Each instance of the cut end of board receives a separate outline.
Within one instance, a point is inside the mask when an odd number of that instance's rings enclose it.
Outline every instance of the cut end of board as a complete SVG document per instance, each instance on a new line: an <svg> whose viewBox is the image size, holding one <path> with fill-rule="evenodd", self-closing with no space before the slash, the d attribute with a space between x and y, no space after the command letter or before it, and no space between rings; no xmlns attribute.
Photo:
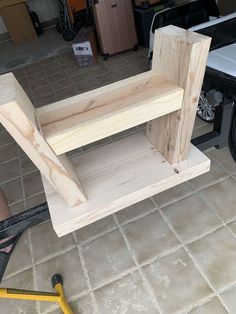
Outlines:
<svg viewBox="0 0 236 314"><path fill-rule="evenodd" d="M154 195L209 171L210 169L210 160L201 152L193 146L191 146L187 160L177 165L173 165L169 164L147 139L144 134L139 133L75 157L72 160L77 173L80 178L84 191L88 197L88 201L72 208L68 207L62 198L43 177L43 181L52 221L55 230L58 236L63 236L107 216Z"/></svg>

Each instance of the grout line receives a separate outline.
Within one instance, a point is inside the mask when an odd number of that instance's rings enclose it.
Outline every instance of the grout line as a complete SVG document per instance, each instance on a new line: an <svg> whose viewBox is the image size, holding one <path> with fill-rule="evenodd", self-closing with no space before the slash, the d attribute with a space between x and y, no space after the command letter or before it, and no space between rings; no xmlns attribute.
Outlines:
<svg viewBox="0 0 236 314"><path fill-rule="evenodd" d="M5 180L7 181L2 181L1 184L2 185L8 184L17 180L21 179L21 173L19 176L12 178L14 179Z"/></svg>
<svg viewBox="0 0 236 314"><path fill-rule="evenodd" d="M22 273L23 272L24 272L31 269L32 267L32 265L28 266L19 270L15 272L13 272L5 276L5 274L3 280L7 280L12 278Z"/></svg>
<svg viewBox="0 0 236 314"><path fill-rule="evenodd" d="M180 311L175 314L184 314L191 313L192 310L199 308L199 307L204 305L213 300L213 299L217 296L213 293L208 296L202 299L199 303L193 304L192 304L183 310Z"/></svg>
<svg viewBox="0 0 236 314"><path fill-rule="evenodd" d="M13 138L12 141L6 144L0 145L0 149L4 148L9 145L16 143ZM3 130L5 131L1 131L0 134L2 133L6 133L8 131Z"/></svg>
<svg viewBox="0 0 236 314"><path fill-rule="evenodd" d="M153 291L151 286L142 270L142 269L139 265L135 256L134 255L130 245L128 239L125 234L124 230L123 230L121 225L120 225L116 216L113 216L113 218L119 229L119 230L121 233L124 240L129 253L131 256L133 261L136 266L138 271L141 276L143 283L144 287L150 298L154 306L158 311L161 314L162 314L162 311Z"/></svg>
<svg viewBox="0 0 236 314"><path fill-rule="evenodd" d="M77 247L75 243L74 245L72 245L66 248L59 251L59 252L48 255L46 256L48 257L42 258L41 260L34 262L35 266L38 266L55 258L65 254L68 253L73 250Z"/></svg>
<svg viewBox="0 0 236 314"><path fill-rule="evenodd" d="M207 277L201 269L200 267L192 255L189 249L188 248L179 236L175 231L171 224L169 223L168 219L164 214L160 208L159 211L161 215L161 216L173 233L177 239L183 246L183 248L192 261L194 265L199 272L205 280L206 282L213 292L215 296L218 296L217 292L211 284ZM186 311L185 309L184 311Z"/></svg>
<svg viewBox="0 0 236 314"><path fill-rule="evenodd" d="M192 190L194 191L188 193L185 195L178 197L174 199L169 202L165 203L161 205L157 205L159 204L155 201L154 197L151 197L152 200L156 206L160 209L162 209L168 206L172 205L177 202L181 201L187 198L196 194L196 191Z"/></svg>
<svg viewBox="0 0 236 314"><path fill-rule="evenodd" d="M164 214L160 209L160 213L162 217L171 229L174 234L179 241L183 244L183 247L185 251L191 259L194 265L198 270L209 286L212 290L215 296L219 298L222 304L228 312L228 309L226 305L224 303L220 297L219 293L217 293L217 292L214 288L210 282L207 277L201 269L200 264L199 266L197 261L196 261L188 248L185 243L183 243L181 239L172 227L170 223L169 223L167 218L166 218ZM218 229L222 228L222 225L220 228L216 228Z"/></svg>
<svg viewBox="0 0 236 314"><path fill-rule="evenodd" d="M80 242L79 237L77 235L75 236L77 240L76 239L77 245L78 247L82 247L83 245L91 243L96 240L116 230L117 230L117 226L114 226L114 227L103 232L101 232L96 235L85 240Z"/></svg>
<svg viewBox="0 0 236 314"><path fill-rule="evenodd" d="M17 155L16 157L9 159L0 163L0 166L6 165L8 163L14 161L19 158Z"/></svg>
<svg viewBox="0 0 236 314"><path fill-rule="evenodd" d="M183 244L183 248L192 261L194 265L199 272L205 280L208 285L211 289L215 295L217 295L215 290L213 286L211 284L207 277L202 271L200 267L196 261L195 260L191 253L187 247L182 241L181 239L175 231L173 227L171 225L168 220L165 216L161 210L159 210L160 213L162 217L169 227L175 236L178 240L179 242Z"/></svg>
<svg viewBox="0 0 236 314"><path fill-rule="evenodd" d="M83 271L86 282L89 289L92 301L93 308L95 312L95 313L99 313L99 310L95 295L93 290L92 289L92 288L88 273L86 266L86 264L83 256L82 251L80 247L77 248L79 257L81 262L81 264ZM73 234L73 235L76 241L76 239L75 234Z"/></svg>
<svg viewBox="0 0 236 314"><path fill-rule="evenodd" d="M208 158L214 160L212 161L216 161L215 162L219 168L225 172L231 177L236 174L236 172L234 173L230 173L230 171L229 171L223 166L221 162L218 161L218 160L211 156L209 157L208 155Z"/></svg>
<svg viewBox="0 0 236 314"><path fill-rule="evenodd" d="M225 181L231 177L230 175L226 173L226 175L225 176L221 178L216 180L216 181L210 183L198 188L195 188L193 184L189 181L188 182L189 185L191 185L191 189L192 188L196 191L194 192L199 192L203 191L203 190L213 186L217 184Z"/></svg>
<svg viewBox="0 0 236 314"><path fill-rule="evenodd" d="M31 257L32 268L33 274L33 279L34 289L38 290L37 289L37 276L35 267L34 262L33 252L33 248L31 236L30 229L27 229L28 237L29 249ZM19 155L20 157L20 150L19 146L17 146L18 154L19 168L21 181L23 198L24 200L24 206L26 210L26 202L24 186L23 181L22 170ZM36 309L38 314L40 314L40 306L38 301L36 301Z"/></svg>
<svg viewBox="0 0 236 314"><path fill-rule="evenodd" d="M37 290L38 290L37 279L37 275L35 266L34 262L33 251L32 239L31 236L30 229L27 229L29 242L29 248L31 256L31 260L33 273L33 277L34 289ZM39 301L36 301L36 309L38 314L41 314L40 308L40 304Z"/></svg>

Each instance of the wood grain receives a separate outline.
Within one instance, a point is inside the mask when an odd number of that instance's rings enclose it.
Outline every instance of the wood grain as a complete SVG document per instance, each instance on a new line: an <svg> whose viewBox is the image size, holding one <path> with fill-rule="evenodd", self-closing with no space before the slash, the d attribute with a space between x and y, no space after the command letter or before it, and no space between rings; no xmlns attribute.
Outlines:
<svg viewBox="0 0 236 314"><path fill-rule="evenodd" d="M166 114L177 110L181 108L183 97L183 89L168 81L159 77L151 71L106 86L93 91L88 92L39 109L39 115L43 133L47 141L57 155L61 154L104 138Z"/></svg>
<svg viewBox="0 0 236 314"><path fill-rule="evenodd" d="M186 159L188 154L196 113L198 102L203 80L211 39L203 35L191 32L172 26L168 26L156 31L155 35L155 39L152 70L161 77L171 81L184 89L184 96L182 109L178 111L157 119L149 123L147 127L147 137L169 162L173 164L178 163Z"/></svg>
<svg viewBox="0 0 236 314"><path fill-rule="evenodd" d="M12 74L7 74L0 76L0 121L5 128L34 163L41 172L58 192L62 195L69 206L74 206L83 202L86 201L78 177L76 176L72 166L68 161L66 156L56 156L41 134L40 126L36 109L34 107L22 88Z"/></svg>
<svg viewBox="0 0 236 314"><path fill-rule="evenodd" d="M187 161L175 166L170 165L158 152L143 134L139 133L102 147L75 157L71 160L81 180L84 190L88 198L87 202L72 208L68 208L61 197L44 178L43 181L49 207L54 228L58 236L62 236L107 216L155 194L163 191L208 171L210 166L210 160L195 147L191 146Z"/></svg>

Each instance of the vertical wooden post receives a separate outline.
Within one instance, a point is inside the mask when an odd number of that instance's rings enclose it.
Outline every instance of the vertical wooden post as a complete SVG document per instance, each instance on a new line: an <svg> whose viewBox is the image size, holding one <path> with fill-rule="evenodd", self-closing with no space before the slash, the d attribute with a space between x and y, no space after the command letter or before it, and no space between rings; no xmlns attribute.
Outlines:
<svg viewBox="0 0 236 314"><path fill-rule="evenodd" d="M156 31L154 45L152 70L162 77L174 82L185 90L183 100L182 109L159 118L148 123L146 134L148 138L164 157L172 164L178 163L187 159L196 113L200 93L204 76L207 59L210 46L211 38L172 26L168 26Z"/></svg>
<svg viewBox="0 0 236 314"><path fill-rule="evenodd" d="M41 172L48 180L52 185L62 196L71 207L86 201L86 199L82 191L79 180L75 174L72 166L65 155L57 156L42 136L38 119L38 115L36 110L20 85L12 74L8 74L0 76L0 88L1 92L0 97L0 121L6 129L9 132L19 145L31 159Z"/></svg>

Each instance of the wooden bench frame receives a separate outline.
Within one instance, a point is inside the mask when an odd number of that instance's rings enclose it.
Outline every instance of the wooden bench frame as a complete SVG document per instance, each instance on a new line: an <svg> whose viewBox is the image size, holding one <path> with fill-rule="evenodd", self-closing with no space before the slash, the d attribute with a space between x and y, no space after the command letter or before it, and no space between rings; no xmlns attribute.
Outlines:
<svg viewBox="0 0 236 314"><path fill-rule="evenodd" d="M203 80L210 43L210 38L171 26L156 31L152 70L130 78L64 100L41 108L35 109L13 74L5 74L0 77L0 121L41 172L47 199L54 228L58 235L62 236L119 210L210 170L210 160L190 144L199 96ZM111 144L80 155L70 161L66 155L69 151L138 125L148 121L146 134L136 134Z"/></svg>

